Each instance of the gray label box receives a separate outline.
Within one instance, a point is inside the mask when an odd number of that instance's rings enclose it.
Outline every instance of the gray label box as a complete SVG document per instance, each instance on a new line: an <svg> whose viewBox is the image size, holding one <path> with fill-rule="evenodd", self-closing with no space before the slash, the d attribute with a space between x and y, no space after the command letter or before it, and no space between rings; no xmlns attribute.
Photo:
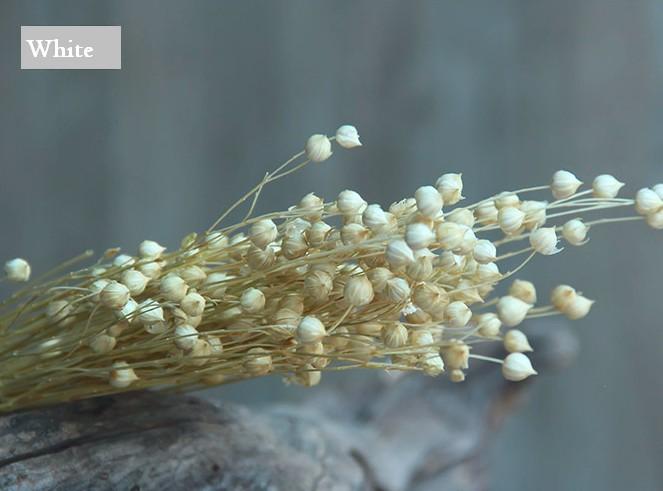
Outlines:
<svg viewBox="0 0 663 491"><path fill-rule="evenodd" d="M121 69L121 26L21 26L21 69Z"/></svg>

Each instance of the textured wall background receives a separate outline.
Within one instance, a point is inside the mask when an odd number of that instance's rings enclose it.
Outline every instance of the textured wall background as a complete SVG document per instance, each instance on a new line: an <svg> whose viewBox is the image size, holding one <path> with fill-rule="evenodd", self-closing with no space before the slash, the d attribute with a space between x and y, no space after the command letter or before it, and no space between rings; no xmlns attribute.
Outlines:
<svg viewBox="0 0 663 491"><path fill-rule="evenodd" d="M119 245L133 250L142 239L151 238L174 247L185 233L206 228L220 210L260 178L263 171L293 154L311 132L332 131L344 121L358 125L365 145L360 151L337 152L333 161L310 169L265 192L258 211L286 207L311 189L330 199L347 186L359 190L369 202L388 204L447 171L463 171L468 198L545 181L561 166L588 180L598 173L612 173L630 183L627 192L663 180L663 3L654 0L512 1L223 1L2 1L0 10L0 258L26 256L38 272L85 249ZM663 415L661 291L663 236L637 223L618 228L593 230L590 244L532 264L523 277L536 279L543 292L564 280L599 300L590 317L576 324L583 351L577 363L565 373L541 375L530 403L500 434L493 457L496 490L531 489L655 490L663 488ZM19 71L19 25L123 25L123 71ZM214 392L215 396L259 402L293 395L276 380L250 385L252 394L229 387Z"/></svg>

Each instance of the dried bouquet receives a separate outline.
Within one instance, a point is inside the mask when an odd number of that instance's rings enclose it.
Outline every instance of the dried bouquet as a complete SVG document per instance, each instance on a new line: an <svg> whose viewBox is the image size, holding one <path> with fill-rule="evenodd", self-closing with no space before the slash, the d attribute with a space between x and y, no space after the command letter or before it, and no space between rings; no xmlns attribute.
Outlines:
<svg viewBox="0 0 663 491"><path fill-rule="evenodd" d="M467 364L476 360L498 363L506 379L518 382L536 373L525 353L532 350L525 333L515 328L527 319L562 314L572 320L586 316L593 302L569 285L559 285L549 294L550 302L537 306L537 292L532 282L511 278L537 254L550 255L560 252L559 243L583 246L591 226L642 219L652 228L663 229L663 184L639 190L633 199L616 197L623 184L609 174L596 177L587 191L570 171L556 171L550 184L500 193L473 204L463 205L461 174L448 173L385 209L378 204L367 204L356 191L344 190L330 203L310 192L288 210L252 216L263 187L311 163L328 160L334 144L347 149L362 145L354 126L340 126L334 137L313 134L306 143L305 149L268 174L203 233L186 235L178 249L170 252L153 240L142 241L135 257L110 248L94 265L68 272L76 261L92 257L91 251L64 264L0 302L0 412L144 388L196 388L280 373L288 381L312 387L320 382L322 371L367 368L395 371L419 371L432 376L445 374L454 382L464 381ZM27 282L31 274L29 262L17 257L5 264L6 280ZM476 354L475 345L500 341L509 354L502 360ZM227 216L245 202L249 210L239 224L220 226ZM588 213L632 209L632 215L584 219ZM510 282L506 296L491 295L496 284Z"/></svg>

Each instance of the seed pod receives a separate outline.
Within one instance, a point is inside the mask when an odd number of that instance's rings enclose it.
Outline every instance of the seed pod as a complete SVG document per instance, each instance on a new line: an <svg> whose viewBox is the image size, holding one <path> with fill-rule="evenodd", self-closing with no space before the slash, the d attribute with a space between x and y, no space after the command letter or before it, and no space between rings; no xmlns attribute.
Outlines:
<svg viewBox="0 0 663 491"><path fill-rule="evenodd" d="M646 215L645 220L648 225L653 228L659 230L663 229L663 208L657 211Z"/></svg>
<svg viewBox="0 0 663 491"><path fill-rule="evenodd" d="M525 213L524 224L529 231L543 226L546 222L547 217L546 213L547 207L547 202L543 201L525 201L520 205L520 210Z"/></svg>
<svg viewBox="0 0 663 491"><path fill-rule="evenodd" d="M265 305L266 301L264 293L260 290L252 287L245 290L242 294L240 298L240 305L243 311L249 313L256 313L262 311Z"/></svg>
<svg viewBox="0 0 663 491"><path fill-rule="evenodd" d="M180 302L186 295L188 290L188 286L184 280L179 276L169 272L160 282L160 294L167 300L173 302Z"/></svg>
<svg viewBox="0 0 663 491"><path fill-rule="evenodd" d="M464 381L465 379L465 375L463 371L459 369L453 369L455 370L451 370L449 376L449 380L454 383L459 383Z"/></svg>
<svg viewBox="0 0 663 491"><path fill-rule="evenodd" d="M460 226L464 228L463 237L458 247L454 252L465 256L471 254L478 240L472 229L466 226L462 225Z"/></svg>
<svg viewBox="0 0 663 491"><path fill-rule="evenodd" d="M382 334L382 339L386 347L394 349L402 347L406 345L408 338L408 330L399 322L394 322L383 327Z"/></svg>
<svg viewBox="0 0 663 491"><path fill-rule="evenodd" d="M434 272L433 261L432 257L424 255L425 256L415 257L415 261L407 266L406 271L407 275L412 279L418 281L424 281L430 278Z"/></svg>
<svg viewBox="0 0 663 491"><path fill-rule="evenodd" d="M367 204L357 192L350 190L344 190L337 196L336 205L340 213L345 216L350 216L362 214Z"/></svg>
<svg viewBox="0 0 663 491"><path fill-rule="evenodd" d="M301 369L297 371L292 379L294 382L305 387L311 387L319 384L321 380L321 371L315 369L314 365L308 364Z"/></svg>
<svg viewBox="0 0 663 491"><path fill-rule="evenodd" d="M65 300L55 300L50 302L47 306L46 310L46 314L50 321L56 324L64 325L68 323L72 320L70 316L73 312L73 307Z"/></svg>
<svg viewBox="0 0 663 491"><path fill-rule="evenodd" d="M490 201L483 202L474 210L474 214L477 221L482 224L488 225L497 223L498 219L498 210L496 206L494 201L490 200Z"/></svg>
<svg viewBox="0 0 663 491"><path fill-rule="evenodd" d="M476 220L473 213L469 209L465 208L458 208L449 213L449 214L446 218L447 221L463 225L470 228L474 227Z"/></svg>
<svg viewBox="0 0 663 491"><path fill-rule="evenodd" d="M277 227L273 221L269 219L261 219L253 224L250 228L249 238L254 245L260 249L264 249L271 243L275 241L278 236L278 231Z"/></svg>
<svg viewBox="0 0 663 491"><path fill-rule="evenodd" d="M207 340L201 339L197 339L194 344L191 350L188 354L189 357L192 358L191 363L196 366L202 366L209 362L210 357L212 354L212 348L210 344Z"/></svg>
<svg viewBox="0 0 663 491"><path fill-rule="evenodd" d="M110 385L115 388L126 388L139 379L134 370L124 361L117 361L112 366L113 368L110 373L109 380Z"/></svg>
<svg viewBox="0 0 663 491"><path fill-rule="evenodd" d="M120 321L107 328L107 334L112 337L116 338L121 335L124 330L128 327L128 323Z"/></svg>
<svg viewBox="0 0 663 491"><path fill-rule="evenodd" d="M305 277L304 281L303 292L306 297L312 300L316 303L320 303L325 301L328 299L333 287L333 281L330 275L323 271L317 270L313 270Z"/></svg>
<svg viewBox="0 0 663 491"><path fill-rule="evenodd" d="M378 229L388 223L386 213L384 212L379 204L372 204L367 206L363 213L362 218L364 225L371 229Z"/></svg>
<svg viewBox="0 0 663 491"><path fill-rule="evenodd" d="M156 279L161 276L162 268L162 261L150 261L152 262L143 263L138 266L138 270L149 279Z"/></svg>
<svg viewBox="0 0 663 491"><path fill-rule="evenodd" d="M559 285L552 290L551 297L551 304L558 310L563 312L570 303L575 299L577 295L576 291L573 287L566 285Z"/></svg>
<svg viewBox="0 0 663 491"><path fill-rule="evenodd" d="M625 184L615 179L612 175L604 174L596 177L593 182L592 188L593 196L597 198L610 199L615 198L618 194L619 191Z"/></svg>
<svg viewBox="0 0 663 491"><path fill-rule="evenodd" d="M523 352L534 351L530 345L526 336L522 331L515 329L511 329L505 334L503 342L504 347L507 351L511 353L518 352Z"/></svg>
<svg viewBox="0 0 663 491"><path fill-rule="evenodd" d="M502 324L498 317L495 313L485 313L487 314L482 314L477 317L476 324L478 328L478 332L480 336L487 337L495 337L499 335L501 326Z"/></svg>
<svg viewBox="0 0 663 491"><path fill-rule="evenodd" d="M577 320L582 318L586 316L589 312L594 301L588 299L581 295L576 294L574 298L566 304L562 310L566 317L572 320Z"/></svg>
<svg viewBox="0 0 663 491"><path fill-rule="evenodd" d="M509 295L519 299L526 303L531 305L535 304L537 300L537 296L536 289L533 283L525 280L516 279L511 285L509 289Z"/></svg>
<svg viewBox="0 0 663 491"><path fill-rule="evenodd" d="M307 141L305 147L306 158L313 162L321 162L327 160L332 155L331 142L327 136L320 134L313 134Z"/></svg>
<svg viewBox="0 0 663 491"><path fill-rule="evenodd" d="M362 145L359 139L359 136L357 130L354 126L350 125L343 125L337 129L336 134L336 140L339 145L344 148L348 149L357 147Z"/></svg>
<svg viewBox="0 0 663 491"><path fill-rule="evenodd" d="M513 327L521 323L525 318L532 305L527 303L516 297L508 295L508 296L501 297L497 304L497 313L501 322L508 327Z"/></svg>
<svg viewBox="0 0 663 491"><path fill-rule="evenodd" d="M89 346L95 353L102 354L108 353L113 350L117 342L115 338L107 334L103 333L93 337L89 342Z"/></svg>
<svg viewBox="0 0 663 491"><path fill-rule="evenodd" d="M116 256L113 261L113 266L122 268L127 267L134 265L136 261L135 260L134 258L128 255L124 254L119 254L121 255Z"/></svg>
<svg viewBox="0 0 663 491"><path fill-rule="evenodd" d="M456 290L452 294L452 298L456 301L460 301L468 305L476 303L483 302L482 296L478 293L478 289L474 285L474 283L466 279L459 281Z"/></svg>
<svg viewBox="0 0 663 491"><path fill-rule="evenodd" d="M402 278L396 277L388 280L385 290L385 294L390 301L394 303L404 303L409 301L410 293L410 287L407 281Z"/></svg>
<svg viewBox="0 0 663 491"><path fill-rule="evenodd" d="M436 226L436 234L437 240L440 246L441 247L448 250L456 250L462 243L466 229L468 228L453 222L444 222Z"/></svg>
<svg viewBox="0 0 663 491"><path fill-rule="evenodd" d="M505 379L515 382L521 381L532 375L536 375L537 373L533 368L529 359L527 356L521 353L510 353L504 360L502 367L502 373Z"/></svg>
<svg viewBox="0 0 663 491"><path fill-rule="evenodd" d="M445 308L448 303L448 294L438 286L432 283L423 283L415 286L412 293L412 300L416 305L425 311L428 311L432 309L441 302L444 302Z"/></svg>
<svg viewBox="0 0 663 491"><path fill-rule="evenodd" d="M414 255L412 250L403 239L397 239L392 241L387 246L386 253L386 258L390 265L394 268L404 267L414 262Z"/></svg>
<svg viewBox="0 0 663 491"><path fill-rule="evenodd" d="M198 266L193 265L188 267L184 268L178 272L179 276L189 285L194 286L198 285L205 281L207 274L202 268Z"/></svg>
<svg viewBox="0 0 663 491"><path fill-rule="evenodd" d="M303 234L300 231L299 233L293 233L286 235L282 242L281 253L288 259L296 259L305 255L309 249Z"/></svg>
<svg viewBox="0 0 663 491"><path fill-rule="evenodd" d="M104 306L114 310L121 309L128 301L130 297L130 293L127 287L124 285L115 281L112 281L100 292L99 297L100 303Z"/></svg>
<svg viewBox="0 0 663 491"><path fill-rule="evenodd" d="M137 302L134 299L130 298L128 300L122 308L115 311L115 315L119 320L123 320L130 323L134 321L136 317L139 307Z"/></svg>
<svg viewBox="0 0 663 491"><path fill-rule="evenodd" d="M159 303L152 299L147 299L139 304L138 309L139 310L138 319L142 324L147 325L155 324L164 321L164 313L163 309Z"/></svg>
<svg viewBox="0 0 663 491"><path fill-rule="evenodd" d="M514 207L504 207L498 210L498 222L501 230L508 235L513 235L519 232L524 222L525 214L520 210Z"/></svg>
<svg viewBox="0 0 663 491"><path fill-rule="evenodd" d="M371 283L365 275L350 277L346 283L344 289L344 298L347 303L355 307L363 306L368 304L373 300L374 296L373 288Z"/></svg>
<svg viewBox="0 0 663 491"><path fill-rule="evenodd" d="M317 248L322 246L325 242L327 238L329 233L333 228L323 221L318 221L312 225L310 229L306 231L308 241L311 246Z"/></svg>
<svg viewBox="0 0 663 491"><path fill-rule="evenodd" d="M483 239L477 241L474 247L473 252L473 257L478 263L483 264L491 263L495 261L497 256L496 248L494 244L488 240Z"/></svg>
<svg viewBox="0 0 663 491"><path fill-rule="evenodd" d="M122 277L122 282L128 289L130 294L136 296L141 294L145 289L149 280L146 276L139 271L132 269L123 272Z"/></svg>
<svg viewBox="0 0 663 491"><path fill-rule="evenodd" d="M268 351L260 347L256 347L247 351L244 366L248 373L254 376L258 376L265 375L272 370L272 358Z"/></svg>
<svg viewBox="0 0 663 491"><path fill-rule="evenodd" d="M321 342L327 334L324 326L318 318L314 316L307 316L302 319L297 327L296 333L296 337L299 342L303 344L309 344Z"/></svg>
<svg viewBox="0 0 663 491"><path fill-rule="evenodd" d="M557 246L558 239L555 231L555 227L545 227L534 230L530 235L529 242L533 249L538 253L544 255L553 255L561 251Z"/></svg>
<svg viewBox="0 0 663 491"><path fill-rule="evenodd" d="M307 193L300 201L296 209L304 213L303 217L307 220L314 222L321 219L324 209L324 201L313 193Z"/></svg>
<svg viewBox="0 0 663 491"><path fill-rule="evenodd" d="M224 296L227 289L225 282L230 279L226 273L219 272L215 272L208 275L204 283L205 287L205 291L208 296L213 299L222 299Z"/></svg>
<svg viewBox="0 0 663 491"><path fill-rule="evenodd" d="M341 229L341 239L344 245L349 245L358 244L362 242L367 239L370 233L363 225L356 223L350 223L345 225Z"/></svg>
<svg viewBox="0 0 663 491"><path fill-rule="evenodd" d="M99 302L100 298L99 297L100 292L111 282L105 278L96 280L90 285L89 289L91 293L90 298L95 302Z"/></svg>
<svg viewBox="0 0 663 491"><path fill-rule="evenodd" d="M11 281L22 282L26 282L29 280L31 273L31 267L29 263L24 259L20 258L16 258L6 262L4 267L7 279Z"/></svg>
<svg viewBox="0 0 663 491"><path fill-rule="evenodd" d="M166 248L162 246L156 242L151 240L144 240L139 246L138 252L141 258L150 260L154 260L159 259Z"/></svg>
<svg viewBox="0 0 663 491"><path fill-rule="evenodd" d="M382 267L378 267L372 269L367 272L367 276L373 287L374 292L381 293L385 290L388 281L394 277L393 273L389 269Z"/></svg>
<svg viewBox="0 0 663 491"><path fill-rule="evenodd" d="M445 308L445 322L451 327L457 327L455 328L464 327L468 323L471 318L472 314L471 310L463 302L457 301L453 301Z"/></svg>
<svg viewBox="0 0 663 491"><path fill-rule="evenodd" d="M417 209L424 216L435 219L441 211L444 203L441 195L433 186L422 186L416 190L414 197L415 197Z"/></svg>
<svg viewBox="0 0 663 491"><path fill-rule="evenodd" d="M648 188L643 188L636 193L635 206L637 212L642 215L647 215L658 211L663 208L663 201L656 192Z"/></svg>
<svg viewBox="0 0 663 491"><path fill-rule="evenodd" d="M219 231L214 231L209 234L206 239L207 249L214 252L227 248L229 244L229 240L227 236L223 233Z"/></svg>
<svg viewBox="0 0 663 491"><path fill-rule="evenodd" d="M583 223L580 219L573 219L566 222L563 227L562 234L565 240L572 245L579 246L585 244L587 239L586 239L589 227Z"/></svg>
<svg viewBox="0 0 663 491"><path fill-rule="evenodd" d="M441 357L437 354L426 354L423 358L421 362L422 369L424 373L429 376L437 376L444 371L444 363Z"/></svg>
<svg viewBox="0 0 663 491"><path fill-rule="evenodd" d="M462 199L462 192L463 188L462 175L453 173L447 173L438 178L436 182L436 188L441 195L445 204L450 205L455 204Z"/></svg>
<svg viewBox="0 0 663 491"><path fill-rule="evenodd" d="M389 208L389 212L398 218L402 216L407 215L413 213L416 209L416 200L413 198L407 198L391 204Z"/></svg>
<svg viewBox="0 0 663 491"><path fill-rule="evenodd" d="M407 226L405 234L405 241L411 249L416 250L428 247L435 239L435 235L429 227L422 223L414 223Z"/></svg>
<svg viewBox="0 0 663 491"><path fill-rule="evenodd" d="M174 331L175 337L174 342L177 347L183 350L187 351L193 348L194 344L198 339L198 331L194 327L189 325L184 324L176 326Z"/></svg>
<svg viewBox="0 0 663 491"><path fill-rule="evenodd" d="M521 202L519 196L515 193L506 191L499 194L495 197L495 207L499 210L503 208L510 207L519 208Z"/></svg>
<svg viewBox="0 0 663 491"><path fill-rule="evenodd" d="M454 340L449 345L444 347L441 351L445 366L452 369L468 369L469 354L470 352L469 346L462 342Z"/></svg>
<svg viewBox="0 0 663 491"><path fill-rule="evenodd" d="M251 245L246 256L246 262L251 269L257 271L264 270L274 265L276 261L276 255L273 246L267 246L264 250L254 245Z"/></svg>
<svg viewBox="0 0 663 491"><path fill-rule="evenodd" d="M577 190L581 186L582 182L577 179L575 175L570 172L563 170L559 170L553 174L551 186L552 193L556 200L563 199L572 196Z"/></svg>

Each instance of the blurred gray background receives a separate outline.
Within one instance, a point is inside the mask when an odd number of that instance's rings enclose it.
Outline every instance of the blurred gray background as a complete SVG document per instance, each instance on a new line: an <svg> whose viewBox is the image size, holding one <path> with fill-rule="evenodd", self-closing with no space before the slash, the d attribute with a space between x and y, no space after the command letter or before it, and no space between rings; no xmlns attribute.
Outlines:
<svg viewBox="0 0 663 491"><path fill-rule="evenodd" d="M258 211L285 208L311 190L331 200L342 188L358 189L368 201L387 205L447 171L463 171L467 198L547 182L554 171L566 167L588 182L598 173L612 173L628 183L627 193L663 180L663 2L627 0L539 1L223 1L1 1L0 10L0 258L29 257L37 273L90 247L100 252L115 244L132 250L146 237L174 247L186 233L203 229L265 171L297 151L312 132L330 132L347 121L359 127L364 148L337 152L331 162L310 168L264 192ZM590 317L575 324L581 344L581 358L566 372L540 375L528 405L509 421L497 439L492 457L495 490L663 490L663 303L661 299L663 235L637 223L592 230L589 245L536 261L520 276L536 280L543 297L555 283L570 282L598 301ZM19 71L19 25L123 25L123 69L119 71ZM222 398L262 403L294 394L275 379L243 389L225 388L214 393Z"/></svg>

